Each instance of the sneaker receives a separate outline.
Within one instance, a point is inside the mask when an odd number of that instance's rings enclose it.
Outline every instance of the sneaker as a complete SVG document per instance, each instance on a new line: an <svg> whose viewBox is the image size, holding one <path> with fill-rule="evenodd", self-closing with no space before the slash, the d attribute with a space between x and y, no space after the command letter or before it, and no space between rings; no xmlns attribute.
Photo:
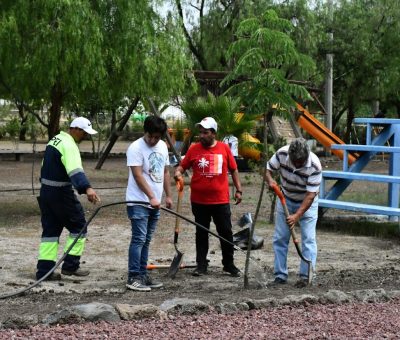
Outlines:
<svg viewBox="0 0 400 340"><path fill-rule="evenodd" d="M61 272L62 275L71 276L75 276L82 277L87 276L91 273L87 270L83 270L79 268L77 270L73 271L62 269Z"/></svg>
<svg viewBox="0 0 400 340"><path fill-rule="evenodd" d="M147 276L144 276L143 281L144 285L151 288L159 288L163 286L163 283L158 281L153 280L149 275L145 275Z"/></svg>
<svg viewBox="0 0 400 340"><path fill-rule="evenodd" d="M197 267L192 273L193 276L202 276L207 274L207 268L205 268Z"/></svg>
<svg viewBox="0 0 400 340"><path fill-rule="evenodd" d="M223 267L223 271L227 272L233 277L240 277L241 275L241 271L233 264L226 266Z"/></svg>
<svg viewBox="0 0 400 340"><path fill-rule="evenodd" d="M301 278L293 285L297 288L303 288L309 285L308 281L309 280L305 278Z"/></svg>
<svg viewBox="0 0 400 340"><path fill-rule="evenodd" d="M141 277L135 276L137 277L129 277L126 286L127 288L132 290L141 291L151 291L151 287L147 286L148 285L143 284L143 281Z"/></svg>
<svg viewBox="0 0 400 340"><path fill-rule="evenodd" d="M276 277L272 283L274 285L279 285L286 284L287 282L286 280L279 277Z"/></svg>

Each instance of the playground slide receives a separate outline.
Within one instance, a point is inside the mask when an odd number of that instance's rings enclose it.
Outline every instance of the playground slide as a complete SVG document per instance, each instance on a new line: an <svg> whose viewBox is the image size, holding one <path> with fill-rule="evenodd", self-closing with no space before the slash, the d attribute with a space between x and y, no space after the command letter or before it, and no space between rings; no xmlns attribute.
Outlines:
<svg viewBox="0 0 400 340"><path fill-rule="evenodd" d="M302 113L297 120L297 123L306 131L325 147L329 149L332 144L345 144L343 141L324 125L310 114L309 111L302 107L300 104L296 103L297 109ZM349 152L348 159L349 165L356 161L359 156L357 153L353 153ZM343 150L331 150L331 152L341 159L343 159Z"/></svg>

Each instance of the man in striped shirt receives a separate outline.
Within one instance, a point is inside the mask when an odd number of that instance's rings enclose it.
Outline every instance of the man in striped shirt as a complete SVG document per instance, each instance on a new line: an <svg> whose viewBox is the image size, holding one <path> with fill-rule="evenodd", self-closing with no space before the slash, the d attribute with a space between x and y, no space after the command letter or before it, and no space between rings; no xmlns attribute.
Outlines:
<svg viewBox="0 0 400 340"><path fill-rule="evenodd" d="M290 228L294 228L297 221L300 225L301 231L301 246L304 257L310 259L314 270L317 256L316 231L316 224L318 217L318 194L322 173L321 164L317 156L311 152L305 139L299 138L293 141L288 145L281 148L274 154L268 162L265 174L265 179L270 189L276 183L272 176L274 172L278 172L280 176L280 181L290 215L286 218L281 202L278 199L276 208L275 229L273 240L273 247L275 256L274 265L275 284L286 284L288 277L287 258L288 246L290 238ZM306 286L308 279L308 264L301 260L299 272L299 279L295 285L299 287Z"/></svg>

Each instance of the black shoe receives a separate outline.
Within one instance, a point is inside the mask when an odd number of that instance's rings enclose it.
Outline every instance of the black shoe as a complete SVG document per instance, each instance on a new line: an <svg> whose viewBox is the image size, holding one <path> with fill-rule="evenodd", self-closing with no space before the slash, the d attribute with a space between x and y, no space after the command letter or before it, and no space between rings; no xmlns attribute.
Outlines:
<svg viewBox="0 0 400 340"><path fill-rule="evenodd" d="M202 276L207 274L207 268L205 268L197 267L192 273L193 276Z"/></svg>
<svg viewBox="0 0 400 340"><path fill-rule="evenodd" d="M163 286L163 283L158 281L153 280L149 275L147 275L143 277L143 284L148 287L153 288L159 288Z"/></svg>
<svg viewBox="0 0 400 340"><path fill-rule="evenodd" d="M297 288L304 288L309 285L308 281L309 280L305 278L301 278L293 285Z"/></svg>
<svg viewBox="0 0 400 340"><path fill-rule="evenodd" d="M276 277L272 283L274 285L279 285L286 284L287 282L286 280L279 277Z"/></svg>
<svg viewBox="0 0 400 340"><path fill-rule="evenodd" d="M61 275L62 274L58 273L53 272L52 274L47 277L44 281L60 281L61 279ZM37 278L38 281L41 278ZM43 274L42 278L44 276Z"/></svg>
<svg viewBox="0 0 400 340"><path fill-rule="evenodd" d="M78 269L74 271L71 271L63 269L62 268L61 273L62 275L71 276L75 276L82 277L87 276L91 273L87 270L83 270L79 268Z"/></svg>
<svg viewBox="0 0 400 340"><path fill-rule="evenodd" d="M226 266L223 267L223 271L227 272L233 277L240 277L241 275L241 271L233 264Z"/></svg>

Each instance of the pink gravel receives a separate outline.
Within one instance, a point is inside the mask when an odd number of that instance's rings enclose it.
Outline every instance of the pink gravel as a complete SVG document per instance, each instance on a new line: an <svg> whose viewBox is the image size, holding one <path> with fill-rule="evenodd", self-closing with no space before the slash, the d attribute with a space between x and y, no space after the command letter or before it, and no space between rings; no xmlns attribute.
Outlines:
<svg viewBox="0 0 400 340"><path fill-rule="evenodd" d="M243 312L228 315L212 313L205 314L198 316L176 316L167 320L148 319L137 321L123 321L115 323L100 322L47 327L42 325L23 330L0 330L0 339L137 339L284 339L400 339L400 300L394 300L383 303L363 303L339 305L313 305L296 307L290 306Z"/></svg>

